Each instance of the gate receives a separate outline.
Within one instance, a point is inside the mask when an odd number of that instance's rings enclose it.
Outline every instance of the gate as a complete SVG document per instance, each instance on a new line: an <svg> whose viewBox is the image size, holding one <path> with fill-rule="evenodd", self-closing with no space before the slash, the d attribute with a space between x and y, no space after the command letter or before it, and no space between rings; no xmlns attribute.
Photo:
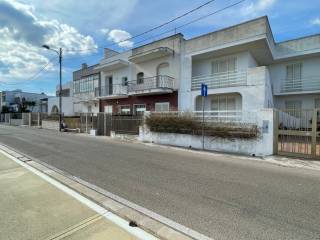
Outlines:
<svg viewBox="0 0 320 240"><path fill-rule="evenodd" d="M117 133L132 134L137 135L135 134L139 134L139 126L142 124L143 120L143 115L113 115L112 118L112 127L111 125L112 130L116 132Z"/></svg>
<svg viewBox="0 0 320 240"><path fill-rule="evenodd" d="M275 152L280 155L295 157L310 158L316 159L320 159L320 109L304 110L277 110L275 113Z"/></svg>

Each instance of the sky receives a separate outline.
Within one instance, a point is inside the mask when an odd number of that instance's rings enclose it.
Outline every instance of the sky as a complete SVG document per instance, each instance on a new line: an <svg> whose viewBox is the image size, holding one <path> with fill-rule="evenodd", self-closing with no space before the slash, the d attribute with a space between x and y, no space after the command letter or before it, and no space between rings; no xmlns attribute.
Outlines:
<svg viewBox="0 0 320 240"><path fill-rule="evenodd" d="M240 1L238 0L216 0L195 12L161 28L139 37L128 41L124 40L159 25L184 13L208 1L208 0L94 0L87 1L71 0L0 0L0 91L18 89L31 92L44 92L53 96L59 80L59 72L58 57L56 53L42 48L43 43L54 49L63 48L63 83L72 80L72 72L79 69L82 63L95 64L99 62L103 55L103 48L108 47L121 52L163 37L174 34L174 29L186 23ZM276 42L320 33L320 0L246 0L233 7L177 30L187 39L262 16L267 15L269 19L274 36Z"/></svg>

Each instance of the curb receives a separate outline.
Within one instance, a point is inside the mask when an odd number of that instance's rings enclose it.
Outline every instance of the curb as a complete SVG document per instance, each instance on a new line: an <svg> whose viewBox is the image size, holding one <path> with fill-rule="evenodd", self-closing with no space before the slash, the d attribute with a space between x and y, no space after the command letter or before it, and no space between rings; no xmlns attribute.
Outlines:
<svg viewBox="0 0 320 240"><path fill-rule="evenodd" d="M20 153L7 146L0 144L0 149L28 165L45 174L101 206L107 210L128 221L136 223L138 227L160 239L165 240L214 240L197 232L183 226L168 219L132 203L95 186L47 164L42 162L39 160L35 160L28 156Z"/></svg>

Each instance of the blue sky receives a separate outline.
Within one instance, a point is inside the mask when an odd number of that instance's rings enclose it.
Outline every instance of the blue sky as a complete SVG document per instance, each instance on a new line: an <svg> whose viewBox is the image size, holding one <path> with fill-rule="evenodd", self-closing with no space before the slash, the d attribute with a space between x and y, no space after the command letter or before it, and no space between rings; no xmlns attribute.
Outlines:
<svg viewBox="0 0 320 240"><path fill-rule="evenodd" d="M206 0L106 0L77 1L73 0L53 0L49 1L37 0L0 0L0 90L21 89L25 91L53 93L58 82L58 59L54 54L39 47L44 43L56 48L71 49L83 49L79 52L66 51L64 55L63 70L63 83L72 79L72 72L78 69L83 62L90 64L98 63L102 56L102 48L111 45L115 50L122 51L140 45L136 43L150 38L157 39L156 35L179 26L185 23L239 1L240 0L217 0L196 12L185 17L165 27L130 41L119 43L119 41L158 25L208 1ZM308 35L320 33L320 0L303 1L299 0L247 0L234 7L188 26L179 30L187 39L202 34L206 33L264 15L268 15L276 42ZM47 68L36 77L29 79L40 71L46 64ZM95 50L97 46L100 50Z"/></svg>

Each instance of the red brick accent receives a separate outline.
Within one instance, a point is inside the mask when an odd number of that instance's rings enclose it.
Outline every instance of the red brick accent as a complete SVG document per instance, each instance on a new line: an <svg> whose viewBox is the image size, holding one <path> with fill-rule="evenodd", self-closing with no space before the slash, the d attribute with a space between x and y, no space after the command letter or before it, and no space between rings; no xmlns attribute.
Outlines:
<svg viewBox="0 0 320 240"><path fill-rule="evenodd" d="M130 105L131 111L133 111L133 105L136 104L146 104L146 107L147 111L154 111L155 105L155 103L160 102L169 102L170 104L170 111L177 111L178 109L178 91L168 94L155 95L137 96L129 96L128 98L112 99L104 100L100 100L100 112L104 112L104 106L108 105L112 105L113 107L113 112L117 114L120 105Z"/></svg>

